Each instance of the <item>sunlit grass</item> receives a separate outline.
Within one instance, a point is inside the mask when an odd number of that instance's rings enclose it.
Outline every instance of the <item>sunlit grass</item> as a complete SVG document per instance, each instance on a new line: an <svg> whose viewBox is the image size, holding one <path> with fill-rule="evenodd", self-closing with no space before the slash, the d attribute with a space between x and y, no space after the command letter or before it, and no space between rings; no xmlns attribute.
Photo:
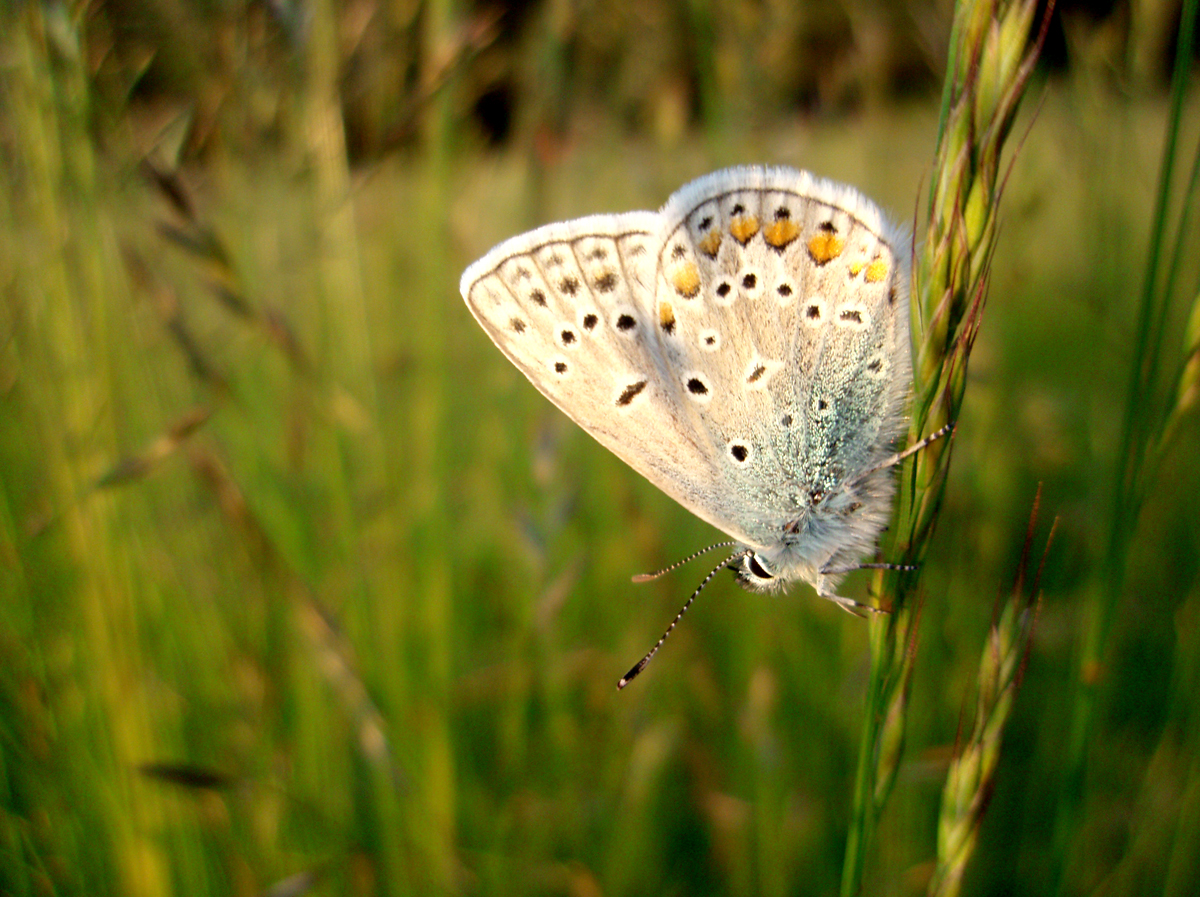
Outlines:
<svg viewBox="0 0 1200 897"><path fill-rule="evenodd" d="M520 153L399 161L348 174L344 196L318 190L305 170L224 161L187 175L197 212L189 224L135 169L94 152L66 97L47 96L50 75L30 46L5 93L21 161L2 172L3 348L0 354L0 739L0 889L6 893L255 894L295 875L321 893L834 893L839 885L868 669L866 627L802 590L772 601L715 583L638 688L617 695L613 682L645 649L694 584L686 571L641 587L627 580L711 541L714 533L627 470L542 400L475 327L455 290L460 268L498 239L550 219L657 205L688 178L732 162L780 161L856 184L906 221L929 180L937 113L925 107L687 143L671 154L607 134L539 171ZM1096 517L1111 463L1165 111L1153 101L1091 103L1088 88L1054 86L1011 177L985 329L977 347L941 523L921 574L927 602L902 766L865 866L869 893L918 893L932 873L939 797L963 707L969 704L995 595L1014 580L1036 482L1046 481L1042 514L1063 519L1046 571L1044 609L969 882L977 892L1033 892L1065 858L1048 855L1049 782L1062 775L1063 709L1081 601L1093 590L1104 543ZM1136 893L1143 868L1181 894L1195 878L1194 674L1196 433L1184 420L1134 538L1128 595L1115 619L1080 828L1065 877L1081 890L1114 871L1115 893ZM161 235L158 223L209 228L228 254L226 267ZM217 273L250 310L236 313L211 288Z"/></svg>

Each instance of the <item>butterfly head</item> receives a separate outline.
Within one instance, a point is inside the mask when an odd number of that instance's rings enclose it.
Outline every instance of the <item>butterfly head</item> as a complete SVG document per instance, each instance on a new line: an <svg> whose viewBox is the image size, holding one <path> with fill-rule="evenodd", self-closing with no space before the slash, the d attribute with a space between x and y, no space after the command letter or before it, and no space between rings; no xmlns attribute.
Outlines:
<svg viewBox="0 0 1200 897"><path fill-rule="evenodd" d="M750 591L765 592L772 592L780 590L783 585L782 581L777 577L754 549L747 549L742 553L734 557L730 565L730 569L734 570L737 581L745 588Z"/></svg>
<svg viewBox="0 0 1200 897"><path fill-rule="evenodd" d="M729 567L734 570L737 581L747 590L764 593L781 593L798 582L808 583L823 595L837 584L838 576L831 574L831 568L845 567L847 558L851 567L860 554L870 550L884 520L865 525L862 516L864 506L861 502L848 500L844 489L837 488L812 499L799 515L792 516L775 526L776 539L756 547L746 546L731 558Z"/></svg>
<svg viewBox="0 0 1200 897"><path fill-rule="evenodd" d="M736 580L746 590L763 593L780 593L800 579L816 586L820 573L812 564L793 556L785 546L780 552L770 553L749 548L732 558L729 567L734 571Z"/></svg>

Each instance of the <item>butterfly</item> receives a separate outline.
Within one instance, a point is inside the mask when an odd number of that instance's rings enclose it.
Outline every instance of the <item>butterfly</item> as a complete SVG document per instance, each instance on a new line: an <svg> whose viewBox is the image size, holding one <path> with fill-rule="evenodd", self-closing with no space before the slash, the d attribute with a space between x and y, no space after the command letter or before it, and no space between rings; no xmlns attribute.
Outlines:
<svg viewBox="0 0 1200 897"><path fill-rule="evenodd" d="M889 517L894 486L891 468L923 444L897 454L892 447L906 429L905 407L911 381L907 260L897 249L900 235L874 203L851 187L786 167L742 166L714 172L679 188L659 211L598 215L544 226L501 243L465 270L459 288L471 312L501 351L542 393L597 440L681 505L730 536L735 551L703 581L730 565L743 587L774 592L800 580L852 613L870 608L835 593L842 576L864 565ZM641 671L667 635L622 682Z"/></svg>

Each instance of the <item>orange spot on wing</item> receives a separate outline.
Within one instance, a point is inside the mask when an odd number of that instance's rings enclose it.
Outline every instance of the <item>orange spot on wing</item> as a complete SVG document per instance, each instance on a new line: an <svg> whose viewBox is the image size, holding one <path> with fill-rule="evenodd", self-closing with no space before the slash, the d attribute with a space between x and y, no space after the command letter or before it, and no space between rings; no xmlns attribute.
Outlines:
<svg viewBox="0 0 1200 897"><path fill-rule="evenodd" d="M764 230L764 240L775 249L781 250L796 239L799 235L799 227L788 218L779 218Z"/></svg>
<svg viewBox="0 0 1200 897"><path fill-rule="evenodd" d="M685 298L694 298L700 291L700 278L699 273L694 263L687 261L676 267L670 276L670 280L676 291Z"/></svg>
<svg viewBox="0 0 1200 897"><path fill-rule="evenodd" d="M883 258L876 258L866 266L865 279L868 282L878 282L883 280L886 276L888 272L888 264Z"/></svg>
<svg viewBox="0 0 1200 897"><path fill-rule="evenodd" d="M712 259L717 257L721 241L721 235L718 230L713 229L699 242L698 247L705 255Z"/></svg>
<svg viewBox="0 0 1200 897"><path fill-rule="evenodd" d="M675 317L672 306L667 302L661 302L659 309L659 316L661 328L669 333L673 332L675 321Z"/></svg>
<svg viewBox="0 0 1200 897"><path fill-rule="evenodd" d="M807 246L810 256L817 265L823 265L836 258L842 253L846 242L835 234L827 232L820 232L812 237L808 242Z"/></svg>
<svg viewBox="0 0 1200 897"><path fill-rule="evenodd" d="M742 246L746 245L749 241L759 230L759 223L757 218L752 215L735 217L730 225L730 233Z"/></svg>

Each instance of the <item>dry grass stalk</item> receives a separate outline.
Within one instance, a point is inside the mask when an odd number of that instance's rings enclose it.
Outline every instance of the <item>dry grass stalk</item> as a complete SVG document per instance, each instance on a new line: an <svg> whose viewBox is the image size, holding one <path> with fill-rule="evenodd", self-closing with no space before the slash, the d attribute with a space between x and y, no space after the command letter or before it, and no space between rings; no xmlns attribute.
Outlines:
<svg viewBox="0 0 1200 897"><path fill-rule="evenodd" d="M968 0L956 6L943 102L942 122L926 218L921 245L915 257L912 308L915 385L910 439L914 442L957 418L965 390L968 360L981 319L997 231L999 202L1004 184L1003 150L1039 51L1050 10L1045 11L1040 30L1034 28L1037 3L1030 0ZM871 622L872 668L842 885L843 896L861 891L865 847L896 776L904 740L907 702L917 636L916 575L906 571L881 572L876 582L881 604L893 612ZM935 524L948 469L950 440L943 438L917 454L902 475L895 541L888 559L920 564Z"/></svg>
<svg viewBox="0 0 1200 897"><path fill-rule="evenodd" d="M1039 490L1032 511L1017 576L1009 595L1002 600L987 638L979 668L974 721L966 739L959 744L946 778L939 818L936 867L928 892L933 897L953 897L960 892L963 875L976 843L979 827L992 794L1003 734L1021 682L1037 618L1041 573L1055 528L1048 536L1041 563L1031 582L1026 583L1041 495Z"/></svg>

